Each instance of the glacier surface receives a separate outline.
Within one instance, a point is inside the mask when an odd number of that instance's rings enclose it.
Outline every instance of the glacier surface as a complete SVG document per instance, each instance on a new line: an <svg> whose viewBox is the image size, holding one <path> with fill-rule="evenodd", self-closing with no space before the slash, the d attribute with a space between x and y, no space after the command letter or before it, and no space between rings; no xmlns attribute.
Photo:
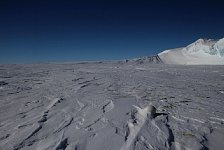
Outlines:
<svg viewBox="0 0 224 150"><path fill-rule="evenodd" d="M224 66L182 66L146 63L137 63L132 60L127 63L126 61L112 62L98 62L51 64L15 65L0 65L0 149L5 150L120 150L167 150L171 149L184 150L197 150L202 149L221 150L224 146L223 142L224 134Z"/></svg>

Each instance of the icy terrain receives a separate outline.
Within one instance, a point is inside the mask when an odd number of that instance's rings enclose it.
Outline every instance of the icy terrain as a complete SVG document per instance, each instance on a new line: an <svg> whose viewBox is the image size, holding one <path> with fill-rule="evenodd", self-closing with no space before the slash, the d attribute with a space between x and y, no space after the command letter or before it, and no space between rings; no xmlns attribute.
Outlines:
<svg viewBox="0 0 224 150"><path fill-rule="evenodd" d="M150 149L159 150L164 150L175 149L179 150L190 149L194 150L205 149L218 150L224 148L224 66L168 66L161 64L133 64L125 62L100 62L98 63L83 63L51 64L29 65L0 65L0 149L3 150L146 150Z"/></svg>
<svg viewBox="0 0 224 150"><path fill-rule="evenodd" d="M166 50L161 53L158 54L164 63L169 64L177 64L196 65L200 65L204 64L211 65L224 65L224 38L216 41L214 40L210 40L200 39L184 48L179 48L170 50Z"/></svg>

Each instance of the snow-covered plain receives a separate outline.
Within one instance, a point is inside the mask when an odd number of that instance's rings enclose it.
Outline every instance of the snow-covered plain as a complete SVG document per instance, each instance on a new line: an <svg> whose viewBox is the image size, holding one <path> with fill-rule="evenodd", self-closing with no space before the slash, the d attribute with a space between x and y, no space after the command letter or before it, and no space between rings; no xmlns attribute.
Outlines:
<svg viewBox="0 0 224 150"><path fill-rule="evenodd" d="M132 62L123 62L76 63L27 65L0 65L0 150L37 150L146 150L151 149L164 150L175 149L180 150L189 149L196 150L202 149L221 150L224 146L224 66L181 66L158 64L136 64Z"/></svg>
<svg viewBox="0 0 224 150"><path fill-rule="evenodd" d="M166 50L158 54L160 58L164 63L168 64L172 64L191 65L224 65L224 37L223 39L217 40L213 40L209 39L209 40L204 39L200 39L195 42L191 44L186 47L173 49L171 50Z"/></svg>

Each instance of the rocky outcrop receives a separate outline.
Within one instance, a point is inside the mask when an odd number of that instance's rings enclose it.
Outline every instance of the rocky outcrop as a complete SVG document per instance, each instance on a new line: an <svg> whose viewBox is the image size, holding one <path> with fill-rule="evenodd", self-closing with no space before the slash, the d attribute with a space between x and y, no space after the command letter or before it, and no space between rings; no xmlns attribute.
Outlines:
<svg viewBox="0 0 224 150"><path fill-rule="evenodd" d="M156 56L149 56L133 59L124 61L127 63L131 63L130 62L132 63L139 64L151 63L156 64L162 64L163 63L161 59L158 55L154 55Z"/></svg>

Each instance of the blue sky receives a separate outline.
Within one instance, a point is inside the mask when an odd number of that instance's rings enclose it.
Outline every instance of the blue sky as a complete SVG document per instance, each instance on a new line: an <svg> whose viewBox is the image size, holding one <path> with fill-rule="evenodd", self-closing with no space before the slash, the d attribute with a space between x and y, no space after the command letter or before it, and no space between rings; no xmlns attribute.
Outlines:
<svg viewBox="0 0 224 150"><path fill-rule="evenodd" d="M180 47L189 44L199 38L212 38L216 39L224 37L224 19L223 2L219 1L198 1L179 1L175 0L167 1L160 0L144 1L115 1L117 0L109 1L95 0L89 1L85 0L81 1L62 1L57 0L31 1L25 0L21 1L5 0L1 0L0 5L0 63L24 63L73 61L100 60L115 60L150 55L154 55L166 49Z"/></svg>

